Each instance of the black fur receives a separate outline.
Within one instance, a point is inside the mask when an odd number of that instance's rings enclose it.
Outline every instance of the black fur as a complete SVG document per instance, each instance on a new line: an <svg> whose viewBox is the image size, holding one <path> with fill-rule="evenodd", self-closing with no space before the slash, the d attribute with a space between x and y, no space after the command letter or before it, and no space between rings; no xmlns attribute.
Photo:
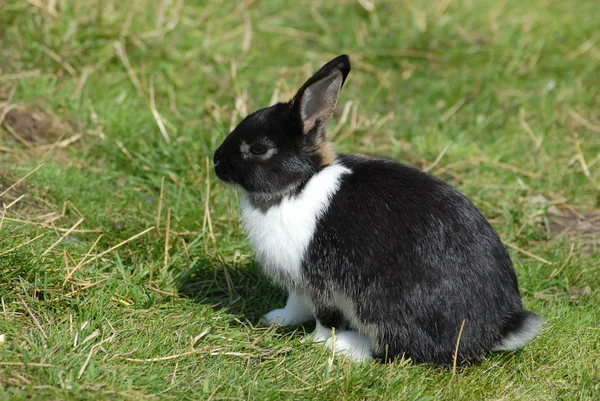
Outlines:
<svg viewBox="0 0 600 401"><path fill-rule="evenodd" d="M213 158L217 176L225 182L238 184L254 195L254 201L264 210L279 203L283 196L297 193L299 187L306 183L323 165L317 144L325 138L318 138L324 130L325 121L318 121L311 131L306 133L302 130L304 125L300 115L300 107L303 95L310 85L328 76L332 70L339 70L342 75L342 86L350 70L350 62L347 56L343 55L335 58L325 65L299 89L293 100L256 111L245 118L227 137L221 146L216 150ZM249 146L258 142L277 152L268 159L260 156L242 155L239 150L242 140Z"/></svg>
<svg viewBox="0 0 600 401"><path fill-rule="evenodd" d="M465 327L460 337L458 360L478 359L498 346L506 338L537 325L540 317L523 309L516 277L509 255L495 231L472 203L452 187L437 178L411 167L387 160L341 154L330 161L323 147L325 125L337 101L337 96L350 70L348 56L340 56L325 65L301 87L292 101L260 110L246 117L225 140L214 155L216 173L221 180L239 185L246 190L254 207L265 212L278 205L282 198L297 196L312 177L332 161L347 167L352 172L342 176L340 186L320 220L302 261L302 290L313 302L317 320L326 327L349 328L369 334L376 339L374 357L391 359L403 355L420 362L452 363L462 321ZM252 155L243 148L258 143L269 148L267 155ZM347 299L351 313L336 306L335 297ZM305 104L322 94L315 104Z"/></svg>
<svg viewBox="0 0 600 401"><path fill-rule="evenodd" d="M375 352L377 357L405 355L416 361L447 363L452 361L459 331L463 320L465 324L460 340L459 359L478 359L493 348L515 325L515 319L524 315L515 275L508 253L493 229L472 203L454 189L437 178L410 167L386 160L340 155L338 161L352 170L352 174L346 175L328 210L319 223L315 236L309 247L303 271L311 288L311 297L327 305L331 291L342 291L356 307L356 315L364 324L375 325L381 332L379 348Z"/></svg>
<svg viewBox="0 0 600 401"><path fill-rule="evenodd" d="M280 197L293 191L295 187L308 180L314 173L318 166L318 160L301 152L303 136L292 134L301 131L301 121L293 117L290 104L280 103L271 107L259 110L249 115L230 133L214 154L215 169L217 176L224 181L238 184L250 192L260 194L276 194ZM239 150L242 140L249 145L265 141L267 138L277 153L268 160L263 160L263 156L243 155Z"/></svg>

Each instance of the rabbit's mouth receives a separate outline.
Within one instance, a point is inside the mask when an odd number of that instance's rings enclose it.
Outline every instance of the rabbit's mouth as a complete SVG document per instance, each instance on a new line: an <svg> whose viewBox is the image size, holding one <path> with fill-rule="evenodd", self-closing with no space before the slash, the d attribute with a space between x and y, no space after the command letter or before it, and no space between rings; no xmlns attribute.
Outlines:
<svg viewBox="0 0 600 401"><path fill-rule="evenodd" d="M225 158L221 158L215 155L214 160L214 170L218 178L222 181L226 183L234 183L233 176L233 168L232 164L229 160Z"/></svg>
<svg viewBox="0 0 600 401"><path fill-rule="evenodd" d="M215 164L214 169L216 174L219 179L225 183L232 184L236 183L233 180L230 167L225 164L228 164L221 161L217 161Z"/></svg>

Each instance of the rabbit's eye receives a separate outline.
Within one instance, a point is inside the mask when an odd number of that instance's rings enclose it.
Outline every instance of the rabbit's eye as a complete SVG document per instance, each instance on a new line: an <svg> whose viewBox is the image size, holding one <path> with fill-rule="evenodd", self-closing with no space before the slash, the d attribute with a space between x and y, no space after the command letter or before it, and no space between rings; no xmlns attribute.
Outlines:
<svg viewBox="0 0 600 401"><path fill-rule="evenodd" d="M257 143L258 144L253 144L250 148L250 152L254 155L262 155L266 153L268 149L265 145Z"/></svg>

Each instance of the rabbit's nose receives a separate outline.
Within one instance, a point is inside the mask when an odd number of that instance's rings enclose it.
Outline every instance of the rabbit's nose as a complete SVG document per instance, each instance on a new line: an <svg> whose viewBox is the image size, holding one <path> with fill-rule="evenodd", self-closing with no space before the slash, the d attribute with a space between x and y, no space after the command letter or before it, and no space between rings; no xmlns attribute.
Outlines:
<svg viewBox="0 0 600 401"><path fill-rule="evenodd" d="M220 148L214 153L213 160L215 166L221 161L222 157L223 156Z"/></svg>

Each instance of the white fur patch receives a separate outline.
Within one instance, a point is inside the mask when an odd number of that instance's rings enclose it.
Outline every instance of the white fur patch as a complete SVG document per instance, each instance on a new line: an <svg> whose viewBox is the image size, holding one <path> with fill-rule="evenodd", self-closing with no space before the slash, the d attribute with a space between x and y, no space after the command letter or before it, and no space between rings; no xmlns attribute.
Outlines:
<svg viewBox="0 0 600 401"><path fill-rule="evenodd" d="M286 305L284 308L271 311L262 317L261 322L264 325L268 326L273 325L285 327L286 326L295 326L314 319L313 306L309 299L299 296L293 292L290 292Z"/></svg>
<svg viewBox="0 0 600 401"><path fill-rule="evenodd" d="M300 341L303 343L310 341L316 343L324 343L331 337L332 331L331 329L324 327L317 319L315 330L310 334L305 337Z"/></svg>
<svg viewBox="0 0 600 401"><path fill-rule="evenodd" d="M324 343L325 348L332 349L338 354L344 355L357 362L361 362L373 359L372 354L372 342L370 338L357 332L352 330L334 331L325 327L317 320L315 331L301 341L304 342L310 340L315 343Z"/></svg>
<svg viewBox="0 0 600 401"><path fill-rule="evenodd" d="M318 322L317 320L315 329L313 333L311 333L310 338L311 336L313 342L318 343L323 343L327 341L331 336L332 332L332 330L323 326L319 321Z"/></svg>
<svg viewBox="0 0 600 401"><path fill-rule="evenodd" d="M533 315L529 315L526 319L521 329L517 332L513 332L503 339L501 343L493 348L493 351L514 351L520 349L538 333L542 325L543 321L540 317Z"/></svg>
<svg viewBox="0 0 600 401"><path fill-rule="evenodd" d="M344 355L357 362L372 360L371 341L368 337L355 331L340 331L342 332L337 332L325 342L325 346L329 348L333 348L335 352Z"/></svg>
<svg viewBox="0 0 600 401"><path fill-rule="evenodd" d="M261 264L266 274L285 285L297 286L302 283L301 264L308 246L314 234L318 220L328 208L332 197L339 188L341 176L351 172L348 168L334 163L313 176L306 185L299 195L292 197L285 197L280 204L270 208L265 212L254 207L248 198L248 194L244 193L241 198L241 218L258 260Z"/></svg>

